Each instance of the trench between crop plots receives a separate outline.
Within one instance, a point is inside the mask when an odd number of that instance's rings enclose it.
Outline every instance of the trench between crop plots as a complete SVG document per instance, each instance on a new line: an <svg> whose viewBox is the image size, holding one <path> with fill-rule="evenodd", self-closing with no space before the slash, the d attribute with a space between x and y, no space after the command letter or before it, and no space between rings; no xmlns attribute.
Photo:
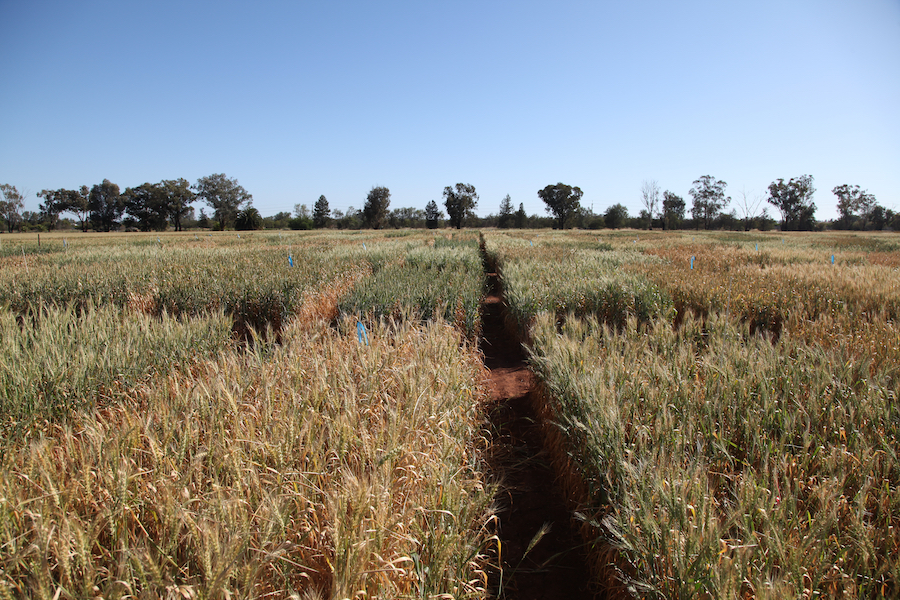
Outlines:
<svg viewBox="0 0 900 600"><path fill-rule="evenodd" d="M545 443L545 429L537 402L542 397L536 377L528 365L522 344L506 325L501 282L493 266L486 260L489 290L482 307L482 332L481 347L490 377L491 400L487 408L491 442L487 458L490 469L499 482L499 490L495 499L498 513L497 528L499 555L493 557L497 566L491 577L491 591L497 598L592 598L605 596L602 590L593 589L587 547L579 532L579 525L568 508L562 479L572 478L560 473Z"/></svg>

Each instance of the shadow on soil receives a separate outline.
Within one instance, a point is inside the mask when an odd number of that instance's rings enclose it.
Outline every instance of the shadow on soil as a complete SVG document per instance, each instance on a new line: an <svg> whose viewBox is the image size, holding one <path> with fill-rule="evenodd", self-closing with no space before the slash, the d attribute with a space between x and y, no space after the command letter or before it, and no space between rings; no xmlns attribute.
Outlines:
<svg viewBox="0 0 900 600"><path fill-rule="evenodd" d="M491 590L494 597L514 599L574 599L604 597L589 590L590 577L583 545L549 463L549 458L543 447L541 431L532 402L535 376L528 366L522 345L504 326L504 308L499 280L496 274L488 273L490 290L483 306L482 319L483 333L481 343L485 365L490 370L491 398L488 410L491 432L491 444L488 454L489 465L500 486L495 502L498 508L500 548L499 571L491 574Z"/></svg>

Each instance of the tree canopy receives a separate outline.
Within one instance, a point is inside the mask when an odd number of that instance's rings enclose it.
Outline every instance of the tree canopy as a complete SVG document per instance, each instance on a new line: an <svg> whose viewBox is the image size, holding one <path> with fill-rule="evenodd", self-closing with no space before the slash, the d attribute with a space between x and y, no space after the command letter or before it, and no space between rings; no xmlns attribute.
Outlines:
<svg viewBox="0 0 900 600"><path fill-rule="evenodd" d="M514 221L516 229L520 229L525 228L527 221L528 217L526 212L524 208L524 203L520 203L519 207L515 214Z"/></svg>
<svg viewBox="0 0 900 600"><path fill-rule="evenodd" d="M90 221L95 229L108 232L118 227L119 221L125 209L125 204L118 185L104 179L102 183L94 185L90 191L88 199L88 207L90 211Z"/></svg>
<svg viewBox="0 0 900 600"><path fill-rule="evenodd" d="M674 229L679 227L685 216L686 205L684 199L670 191L666 190L663 194L662 208L663 214L663 227L666 229Z"/></svg>
<svg viewBox="0 0 900 600"><path fill-rule="evenodd" d="M426 206L425 213L426 226L430 229L437 229L439 222L443 215L439 210L436 202L432 198Z"/></svg>
<svg viewBox="0 0 900 600"><path fill-rule="evenodd" d="M695 221L702 221L704 229L708 229L713 221L730 202L731 198L725 196L725 189L728 184L709 175L705 175L693 182L693 186L689 192L693 198L692 216Z"/></svg>
<svg viewBox="0 0 900 600"><path fill-rule="evenodd" d="M222 228L233 226L239 210L252 202L252 195L239 185L237 179L228 178L225 174L214 174L200 178L193 187L197 192L197 196L205 201L214 211L214 217L219 223Z"/></svg>
<svg viewBox="0 0 900 600"><path fill-rule="evenodd" d="M366 225L375 229L380 229L385 226L390 200L390 192L388 187L378 186L372 188L368 194L363 210L363 214Z"/></svg>
<svg viewBox="0 0 900 600"><path fill-rule="evenodd" d="M258 210L254 206L249 206L237 212L235 220L235 230L255 230L262 229L263 219Z"/></svg>
<svg viewBox="0 0 900 600"><path fill-rule="evenodd" d="M837 225L843 229L849 229L857 220L861 218L865 220L870 216L873 210L877 205L875 196L860 188L858 185L852 185L842 184L832 189L832 193L838 198L837 208L840 215Z"/></svg>
<svg viewBox="0 0 900 600"><path fill-rule="evenodd" d="M467 218L474 216L474 210L477 205L478 196L473 185L469 184L457 183L454 187L446 186L443 193L445 207L447 211L451 226L460 229Z"/></svg>
<svg viewBox="0 0 900 600"><path fill-rule="evenodd" d="M813 230L816 205L812 201L812 197L815 191L813 184L813 177L809 175L802 175L785 183L783 179L779 179L769 185L769 196L766 201L778 208L782 215L782 230Z"/></svg>
<svg viewBox="0 0 900 600"><path fill-rule="evenodd" d="M24 207L24 195L13 185L4 183L0 185L0 214L6 222L7 228L10 233L19 226L22 218L21 213Z"/></svg>
<svg viewBox="0 0 900 600"><path fill-rule="evenodd" d="M182 220L192 214L192 209L191 204L195 201L197 196L192 190L188 181L183 178L172 180L164 180L159 184L162 189L163 200L166 212L175 230L175 231L182 231Z"/></svg>
<svg viewBox="0 0 900 600"><path fill-rule="evenodd" d="M567 219L580 209L580 201L583 195L582 191L578 186L574 187L561 183L554 185L549 185L536 193L546 205L546 209L548 213L552 213L557 220L558 224L558 229L564 229Z"/></svg>
<svg viewBox="0 0 900 600"><path fill-rule="evenodd" d="M134 188L127 188L122 195L126 212L136 220L139 228L143 231L157 230L162 232L166 229L168 221L164 192L159 184L145 183Z"/></svg>
<svg viewBox="0 0 900 600"><path fill-rule="evenodd" d="M312 217L315 228L322 228L327 226L330 220L330 211L328 201L324 195L320 195L314 206Z"/></svg>
<svg viewBox="0 0 900 600"><path fill-rule="evenodd" d="M39 206L39 211L46 222L50 230L55 229L59 219L59 215L63 212L69 210L69 190L61 188L56 190L52 190L44 189L36 195L44 200Z"/></svg>
<svg viewBox="0 0 900 600"><path fill-rule="evenodd" d="M607 228L616 229L624 226L626 221L629 217L627 207L619 203L609 206L604 215L604 223Z"/></svg>
<svg viewBox="0 0 900 600"><path fill-rule="evenodd" d="M510 196L508 193L501 202L499 211L498 222L498 228L508 228L512 226L514 222L514 211Z"/></svg>

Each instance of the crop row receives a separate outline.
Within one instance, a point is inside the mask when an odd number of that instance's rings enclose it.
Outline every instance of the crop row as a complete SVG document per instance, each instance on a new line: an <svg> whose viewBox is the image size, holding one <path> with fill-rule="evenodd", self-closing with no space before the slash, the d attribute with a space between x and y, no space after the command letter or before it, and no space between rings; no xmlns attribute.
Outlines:
<svg viewBox="0 0 900 600"><path fill-rule="evenodd" d="M579 244L565 238L542 240L535 246L533 240L494 234L485 237L485 250L489 261L499 264L510 315L522 336L526 338L531 324L538 314L549 311L561 322L568 316L581 317L589 314L615 327L624 326L626 319L631 315L644 323L658 317L668 317L672 312L672 302L659 286L639 274L625 275L621 271L624 266L659 261L631 248L613 249L609 244L586 240Z"/></svg>
<svg viewBox="0 0 900 600"><path fill-rule="evenodd" d="M159 243L116 245L101 237L99 244L33 257L30 267L11 268L0 275L8 285L0 286L3 345L0 378L6 391L0 403L0 414L10 423L23 424L29 416L65 416L72 408L93 406L103 387L132 385L141 378L185 362L187 357L205 356L220 351L229 340L220 331L225 320L230 320L232 332L244 341L256 337L279 339L281 329L292 320L337 319L339 306L352 316L396 317L414 315L419 321L442 318L456 323L472 340L477 334L483 278L475 238L457 239L421 235L414 238L309 236L284 245L272 239L216 244L186 240L180 245Z"/></svg>
<svg viewBox="0 0 900 600"><path fill-rule="evenodd" d="M484 274L476 236L468 235L458 239L436 238L431 245L411 245L396 261L381 268L359 282L340 303L339 309L341 313L369 320L373 319L410 317L420 320L440 319L453 323L471 340L476 339L480 331L480 304L484 294Z"/></svg>
<svg viewBox="0 0 900 600"><path fill-rule="evenodd" d="M590 541L617 554L597 553L597 573L615 574L638 597L871 597L896 595L900 582L900 409L899 404L900 331L896 324L896 257L878 245L838 244L845 260L822 260L821 239L742 241L660 235L651 239L592 239L578 234L527 240L496 234L485 240L499 260L510 312L528 328L533 363L545 386L544 407L557 457L577 473L570 487ZM642 289L654 290L673 310L641 311L639 300L620 301L623 288L635 299ZM612 316L607 309L578 310L581 280L592 281L599 298L590 307L620 306ZM560 281L541 277L541 263L566 275ZM760 251L778 258L760 260Z"/></svg>
<svg viewBox="0 0 900 600"><path fill-rule="evenodd" d="M460 335L476 336L483 276L475 236L324 235L195 240L172 236L125 246L112 240L27 256L27 266L14 255L7 271L1 313L4 446L0 452L0 596L140 597L484 597L491 490L483 481L478 449L482 371L476 355ZM250 344L233 344L232 328L243 321ZM357 336L358 317L369 327L365 341ZM278 326L279 336L266 338L264 329ZM458 325L459 334L445 324L445 316Z"/></svg>
<svg viewBox="0 0 900 600"><path fill-rule="evenodd" d="M35 315L24 316L0 310L0 429L5 437L27 430L33 417L61 418L74 411L89 408L120 391L133 388L156 374L163 374L176 367L186 368L194 359L218 353L227 347L231 339L231 322L221 313L179 320L166 316L158 320L142 313L132 314L114 306L89 306L77 313L73 307L59 308L44 306Z"/></svg>
<svg viewBox="0 0 900 600"><path fill-rule="evenodd" d="M484 597L484 551L491 489L481 480L477 449L481 370L476 357L447 326L372 323L368 346L356 341L354 322L342 320L339 327L287 325L280 345L224 352L126 392L117 402L91 412L74 412L66 425L53 425L30 444L6 444L0 459L0 594L6 597L260 597Z"/></svg>

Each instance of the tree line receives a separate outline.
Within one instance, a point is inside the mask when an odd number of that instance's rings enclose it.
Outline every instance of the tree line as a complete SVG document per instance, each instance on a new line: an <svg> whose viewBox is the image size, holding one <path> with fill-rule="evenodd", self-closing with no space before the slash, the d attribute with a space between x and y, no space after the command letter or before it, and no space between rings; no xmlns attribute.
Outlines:
<svg viewBox="0 0 900 600"><path fill-rule="evenodd" d="M264 218L252 204L252 195L235 180L221 173L199 178L193 185L183 178L145 184L123 190L105 178L100 184L72 189L42 190L36 195L43 200L37 213L23 211L25 194L8 184L0 184L0 223L7 231L58 228L62 214L72 214L75 225L83 231L139 230L144 231L182 230L185 226L218 229L249 230L267 228L310 229L332 227L341 229L380 228L496 227L503 228L577 227L586 229L615 228L679 229L688 228L748 230L752 229L811 230L826 226L815 221L814 179L809 175L771 182L765 196L740 193L730 209L732 198L726 194L727 183L707 174L694 181L689 192L692 203L688 217L685 199L668 190L661 191L656 180L644 180L639 194L643 209L634 217L622 203L613 204L600 213L582 205L583 190L561 182L536 191L549 216L527 215L522 202L516 211L509 194L501 201L498 212L481 218L474 213L479 199L474 184L458 183L443 189L443 213L434 199L428 202L424 210L410 207L390 209L390 189L376 185L369 192L361 209L331 210L324 194L309 208L304 204L296 204L293 214L285 212ZM843 184L833 189L840 218L827 224L832 228L865 230L900 229L900 213L880 206L873 195L855 185ZM213 213L209 217L202 208L198 219L192 205L199 200L205 202ZM780 221L770 216L763 201L778 210Z"/></svg>

